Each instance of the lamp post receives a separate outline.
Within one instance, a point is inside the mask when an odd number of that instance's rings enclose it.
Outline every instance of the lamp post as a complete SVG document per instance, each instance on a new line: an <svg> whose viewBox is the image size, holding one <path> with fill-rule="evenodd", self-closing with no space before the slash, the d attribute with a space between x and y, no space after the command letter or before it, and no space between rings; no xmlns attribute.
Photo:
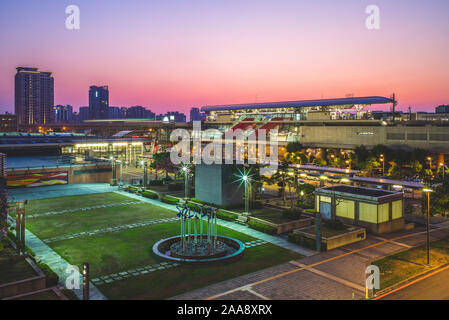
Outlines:
<svg viewBox="0 0 449 320"><path fill-rule="evenodd" d="M440 163L439 165L442 169L443 175L443 181L445 178L445 170L444 163Z"/></svg>
<svg viewBox="0 0 449 320"><path fill-rule="evenodd" d="M90 268L89 263L85 262L83 264L82 279L83 277L83 300L89 300L90 296L90 290L89 286L90 280Z"/></svg>
<svg viewBox="0 0 449 320"><path fill-rule="evenodd" d="M114 156L112 156L110 157L111 161L112 171L112 176L110 184L111 186L115 186L117 185L116 170L116 160Z"/></svg>
<svg viewBox="0 0 449 320"><path fill-rule="evenodd" d="M190 171L188 167L183 165L182 170L184 172L185 188L185 196L184 196L186 200L189 198L189 173Z"/></svg>
<svg viewBox="0 0 449 320"><path fill-rule="evenodd" d="M385 161L384 156L382 153L380 156L380 160L382 163L382 176L383 176L385 175L384 170L384 165Z"/></svg>
<svg viewBox="0 0 449 320"><path fill-rule="evenodd" d="M427 202L428 200L427 207L427 220L426 224L427 240L427 267L430 267L430 238L429 234L430 218L430 193L434 191L432 190L424 187L423 192L427 193Z"/></svg>
<svg viewBox="0 0 449 320"><path fill-rule="evenodd" d="M245 186L245 213L249 214L249 179L248 175L244 174L242 178L244 182Z"/></svg>
<svg viewBox="0 0 449 320"><path fill-rule="evenodd" d="M143 167L143 187L146 187L147 185L147 175L148 177L147 170L147 162L142 160L141 163L141 164Z"/></svg>

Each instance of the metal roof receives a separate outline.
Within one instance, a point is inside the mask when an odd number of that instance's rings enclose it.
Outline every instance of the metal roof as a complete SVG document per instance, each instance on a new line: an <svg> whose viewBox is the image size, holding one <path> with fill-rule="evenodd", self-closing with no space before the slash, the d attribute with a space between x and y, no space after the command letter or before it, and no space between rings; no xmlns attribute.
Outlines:
<svg viewBox="0 0 449 320"><path fill-rule="evenodd" d="M377 96L372 96L370 97L356 97L348 98L330 99L308 100L295 101L277 102L258 103L246 104L219 105L213 106L204 106L200 109L203 111L238 110L253 109L287 108L302 107L324 106L353 105L362 105L381 104L392 103L393 99Z"/></svg>

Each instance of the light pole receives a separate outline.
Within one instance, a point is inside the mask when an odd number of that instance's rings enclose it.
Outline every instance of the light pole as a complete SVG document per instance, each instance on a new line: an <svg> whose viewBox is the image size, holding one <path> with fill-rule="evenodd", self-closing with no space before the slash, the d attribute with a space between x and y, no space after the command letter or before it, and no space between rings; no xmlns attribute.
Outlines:
<svg viewBox="0 0 449 320"><path fill-rule="evenodd" d="M141 164L143 167L143 187L146 187L147 185L147 162L142 160L141 163Z"/></svg>
<svg viewBox="0 0 449 320"><path fill-rule="evenodd" d="M245 186L245 213L248 214L249 214L249 179L248 175L244 174L242 178L244 182Z"/></svg>
<svg viewBox="0 0 449 320"><path fill-rule="evenodd" d="M443 175L443 181L445 178L445 170L444 163L440 163L439 165L442 169Z"/></svg>
<svg viewBox="0 0 449 320"><path fill-rule="evenodd" d="M110 184L111 186L115 186L117 185L116 170L116 160L114 156L112 156L110 157L111 161L112 171L112 176Z"/></svg>
<svg viewBox="0 0 449 320"><path fill-rule="evenodd" d="M430 193L434 191L432 190L424 187L423 192L427 193L427 202L428 200L427 207L427 220L426 224L427 238L427 267L430 267L430 238L429 234L430 218Z"/></svg>
<svg viewBox="0 0 449 320"><path fill-rule="evenodd" d="M185 186L185 199L187 200L189 197L189 175L190 171L188 167L183 165L182 170L184 172Z"/></svg>
<svg viewBox="0 0 449 320"><path fill-rule="evenodd" d="M382 153L380 156L380 160L382 163L382 176L383 176L385 175L384 170L384 165L385 161L384 156Z"/></svg>

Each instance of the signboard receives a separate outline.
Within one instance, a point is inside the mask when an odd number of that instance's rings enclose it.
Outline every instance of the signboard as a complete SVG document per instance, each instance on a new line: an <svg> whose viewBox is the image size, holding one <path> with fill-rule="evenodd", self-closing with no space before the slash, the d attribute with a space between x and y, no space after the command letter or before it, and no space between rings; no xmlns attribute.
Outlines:
<svg viewBox="0 0 449 320"><path fill-rule="evenodd" d="M7 187L11 188L18 187L34 187L54 185L61 184L68 184L68 172L45 172L43 173L30 173L17 175L13 175L7 176Z"/></svg>

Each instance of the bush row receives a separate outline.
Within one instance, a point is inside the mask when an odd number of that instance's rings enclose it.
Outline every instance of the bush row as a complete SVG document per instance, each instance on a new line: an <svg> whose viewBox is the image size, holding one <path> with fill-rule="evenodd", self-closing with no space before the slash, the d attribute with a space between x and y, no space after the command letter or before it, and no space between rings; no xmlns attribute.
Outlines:
<svg viewBox="0 0 449 320"><path fill-rule="evenodd" d="M166 196L162 198L161 201L165 203L174 205L178 204L179 200L180 199L168 196Z"/></svg>
<svg viewBox="0 0 449 320"><path fill-rule="evenodd" d="M304 247L308 248L312 250L316 250L316 243L315 239L312 239L304 236L298 233L290 233L288 236L288 241ZM321 244L321 251L326 251L327 249L327 245L326 243L322 241Z"/></svg>
<svg viewBox="0 0 449 320"><path fill-rule="evenodd" d="M150 199L158 199L158 194L150 191L144 191L140 194L143 196Z"/></svg>
<svg viewBox="0 0 449 320"><path fill-rule="evenodd" d="M263 232L270 235L273 235L277 233L277 228L272 226L268 225L255 221L249 220L248 222L248 226L253 229Z"/></svg>

